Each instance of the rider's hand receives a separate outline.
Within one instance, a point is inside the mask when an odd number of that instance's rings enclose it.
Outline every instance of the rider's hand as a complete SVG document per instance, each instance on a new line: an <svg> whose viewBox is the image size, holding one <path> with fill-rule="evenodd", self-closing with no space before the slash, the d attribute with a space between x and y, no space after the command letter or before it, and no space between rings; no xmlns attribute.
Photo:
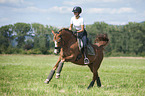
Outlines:
<svg viewBox="0 0 145 96"><path fill-rule="evenodd" d="M73 35L74 33L76 36L77 31L73 31Z"/></svg>

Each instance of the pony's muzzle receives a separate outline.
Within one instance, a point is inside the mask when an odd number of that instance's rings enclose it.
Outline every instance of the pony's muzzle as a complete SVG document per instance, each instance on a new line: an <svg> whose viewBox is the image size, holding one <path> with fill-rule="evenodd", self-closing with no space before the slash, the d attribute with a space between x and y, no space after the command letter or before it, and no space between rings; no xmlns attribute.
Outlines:
<svg viewBox="0 0 145 96"><path fill-rule="evenodd" d="M54 52L54 54L56 54L60 53L60 47L55 47Z"/></svg>
<svg viewBox="0 0 145 96"><path fill-rule="evenodd" d="M54 49L54 54L58 54L58 53L57 49Z"/></svg>

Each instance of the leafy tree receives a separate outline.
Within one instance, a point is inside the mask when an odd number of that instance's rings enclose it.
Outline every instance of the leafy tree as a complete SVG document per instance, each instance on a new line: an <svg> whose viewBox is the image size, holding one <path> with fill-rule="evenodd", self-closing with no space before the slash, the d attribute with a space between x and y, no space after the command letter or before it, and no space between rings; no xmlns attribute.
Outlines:
<svg viewBox="0 0 145 96"><path fill-rule="evenodd" d="M109 32L107 31L108 29L108 24L107 24L103 22L95 22L95 23L91 25L87 25L86 28L86 29L88 33L88 37L91 42L94 43L94 41L96 37L97 34L101 34Z"/></svg>
<svg viewBox="0 0 145 96"><path fill-rule="evenodd" d="M28 50L33 48L34 46L34 42L31 40L29 39L25 42L24 49Z"/></svg>
<svg viewBox="0 0 145 96"><path fill-rule="evenodd" d="M22 52L22 48L30 51L24 51L24 53L28 53L27 52L30 54L33 53L38 54L40 53L47 54L49 49L54 48L53 37L53 33L52 35L51 30L58 31L59 29L55 27L46 25L45 27L44 25L37 23L30 24L22 23L17 23L13 25L7 25L0 27L0 53L13 53L14 50L16 50L16 53ZM97 34L100 34L107 33L109 38L110 39L109 44L106 48L107 52L106 50L105 54L110 55L116 54L115 55L115 56L129 54L133 54L138 55L145 56L145 41L145 33L144 35L145 29L145 22L140 23L132 22L127 23L129 24L123 25L109 25L104 22L96 22L93 24L85 26L88 33L89 42L90 40L93 44ZM13 42L11 41L16 39L17 41L17 49L11 48L12 43ZM28 50L30 49L32 49L32 50Z"/></svg>
<svg viewBox="0 0 145 96"><path fill-rule="evenodd" d="M9 46L11 46L11 42L13 39L12 32L13 34L13 26L11 25L4 25L6 26L2 26L0 29L0 53L2 53L2 51L6 51Z"/></svg>
<svg viewBox="0 0 145 96"><path fill-rule="evenodd" d="M30 30L31 32L31 25L30 24L22 23L18 23L14 24L14 30L17 34L17 39L18 43L17 47L19 48L23 48L24 44L25 36L27 36L27 34Z"/></svg>
<svg viewBox="0 0 145 96"><path fill-rule="evenodd" d="M51 32L51 30L58 31L58 28L51 26L46 25L46 26L43 25L38 23L34 23L33 22L32 27L35 33L34 42L34 48L40 48L41 50L45 48L47 50L51 48L49 47L54 47L53 40L53 36Z"/></svg>

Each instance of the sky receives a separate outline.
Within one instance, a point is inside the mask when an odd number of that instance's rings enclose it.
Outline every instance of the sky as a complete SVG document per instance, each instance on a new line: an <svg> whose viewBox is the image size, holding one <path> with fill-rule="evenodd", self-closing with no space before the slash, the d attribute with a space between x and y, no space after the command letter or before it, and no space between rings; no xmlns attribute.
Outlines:
<svg viewBox="0 0 145 96"><path fill-rule="evenodd" d="M14 24L18 22L30 23L39 23L45 25L49 25L61 28L64 27L69 27L70 23L70 18L75 15L73 15L72 11L73 7L78 6L80 6L83 10L81 14L80 14L84 19L85 24L92 24L95 22L104 22L108 24L119 25L124 25L129 23L127 22L140 22L145 21L145 0L0 0L0 27L5 25Z"/></svg>

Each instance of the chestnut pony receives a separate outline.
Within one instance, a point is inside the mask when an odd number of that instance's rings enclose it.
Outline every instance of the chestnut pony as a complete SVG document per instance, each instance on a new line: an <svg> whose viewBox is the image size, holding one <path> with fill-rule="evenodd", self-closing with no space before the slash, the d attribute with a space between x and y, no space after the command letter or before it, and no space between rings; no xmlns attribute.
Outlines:
<svg viewBox="0 0 145 96"><path fill-rule="evenodd" d="M65 28L64 28L59 31L60 32L55 33L53 30L52 32L54 36L55 48L55 53L59 53L58 49L59 51L60 49L60 55L58 60L56 64L51 71L46 80L45 83L49 83L52 78L54 74L56 69L57 69L57 71L56 75L60 76L61 69L62 69L64 61L65 62L71 62L75 64L82 65L87 65L85 64L84 63L84 56L79 49L78 45L77 38L73 33L73 32ZM104 46L106 46L109 41L109 40L106 34L104 34L97 36L95 42L98 42L93 45L92 43L91 45L93 48L95 52L95 55L89 55L88 53L87 58L88 56L90 62L91 63L87 64L93 74L93 78L87 89L93 87L95 81L97 82L97 86L100 87L101 87L101 82L98 74L98 70L100 66L103 59L103 52Z"/></svg>

